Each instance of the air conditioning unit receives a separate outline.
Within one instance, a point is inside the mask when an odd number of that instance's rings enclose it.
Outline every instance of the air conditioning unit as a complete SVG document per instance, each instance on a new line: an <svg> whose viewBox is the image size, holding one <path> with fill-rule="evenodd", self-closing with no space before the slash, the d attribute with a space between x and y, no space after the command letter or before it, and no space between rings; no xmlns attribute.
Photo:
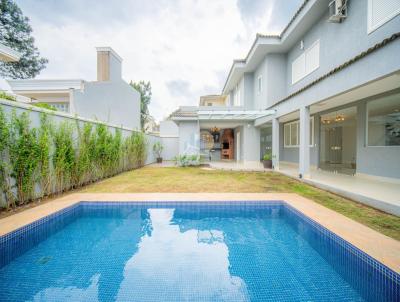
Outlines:
<svg viewBox="0 0 400 302"><path fill-rule="evenodd" d="M329 17L328 22L336 23L340 23L341 21L347 17L347 0L334 0L329 3Z"/></svg>

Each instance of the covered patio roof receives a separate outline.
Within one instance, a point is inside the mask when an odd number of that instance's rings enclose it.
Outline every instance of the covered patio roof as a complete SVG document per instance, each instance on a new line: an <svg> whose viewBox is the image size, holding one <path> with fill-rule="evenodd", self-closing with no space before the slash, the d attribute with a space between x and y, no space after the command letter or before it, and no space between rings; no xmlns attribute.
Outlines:
<svg viewBox="0 0 400 302"><path fill-rule="evenodd" d="M254 120L258 118L266 116L275 114L275 110L208 110L206 111L198 111L198 116L199 120Z"/></svg>
<svg viewBox="0 0 400 302"><path fill-rule="evenodd" d="M275 114L275 110L272 109L268 110L254 110L232 109L218 107L218 109L204 109L200 107L196 107L182 107L177 110L171 114L170 119L176 121L193 120L208 121L206 120L217 121L253 121L257 119Z"/></svg>

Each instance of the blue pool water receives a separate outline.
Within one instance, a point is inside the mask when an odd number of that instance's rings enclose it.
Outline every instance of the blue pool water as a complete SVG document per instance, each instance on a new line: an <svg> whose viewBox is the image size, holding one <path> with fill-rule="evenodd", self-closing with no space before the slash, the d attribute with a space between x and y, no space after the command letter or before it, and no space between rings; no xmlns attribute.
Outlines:
<svg viewBox="0 0 400 302"><path fill-rule="evenodd" d="M278 202L267 204L260 202L235 204L157 203L149 204L82 203L0 240L0 301L216 301L399 301L399 276L288 206Z"/></svg>

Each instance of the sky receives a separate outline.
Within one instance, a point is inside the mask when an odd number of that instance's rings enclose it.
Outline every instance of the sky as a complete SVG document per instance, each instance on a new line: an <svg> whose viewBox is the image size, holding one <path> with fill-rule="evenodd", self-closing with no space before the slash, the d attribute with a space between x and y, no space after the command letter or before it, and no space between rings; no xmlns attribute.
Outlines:
<svg viewBox="0 0 400 302"><path fill-rule="evenodd" d="M127 82L144 80L151 82L153 94L149 112L158 120L162 120L180 105L197 105L201 95L220 94L233 60L245 57L255 38L256 33L280 34L303 0L141 0L16 0L24 15L30 18L36 45L43 56L49 59L48 65L37 78L46 79L81 79L92 81L96 79L96 46L110 46L123 58L122 75Z"/></svg>

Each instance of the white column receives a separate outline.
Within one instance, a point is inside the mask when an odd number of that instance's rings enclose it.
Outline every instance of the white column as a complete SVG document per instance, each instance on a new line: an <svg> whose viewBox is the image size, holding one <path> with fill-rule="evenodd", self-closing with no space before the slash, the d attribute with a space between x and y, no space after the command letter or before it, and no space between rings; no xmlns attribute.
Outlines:
<svg viewBox="0 0 400 302"><path fill-rule="evenodd" d="M278 118L274 118L272 121L272 151L273 169L275 170L279 170L279 122Z"/></svg>
<svg viewBox="0 0 400 302"><path fill-rule="evenodd" d="M299 152L299 178L309 177L310 171L310 146L309 148L310 142L310 111L309 107L300 107L300 128L299 133L300 137Z"/></svg>

